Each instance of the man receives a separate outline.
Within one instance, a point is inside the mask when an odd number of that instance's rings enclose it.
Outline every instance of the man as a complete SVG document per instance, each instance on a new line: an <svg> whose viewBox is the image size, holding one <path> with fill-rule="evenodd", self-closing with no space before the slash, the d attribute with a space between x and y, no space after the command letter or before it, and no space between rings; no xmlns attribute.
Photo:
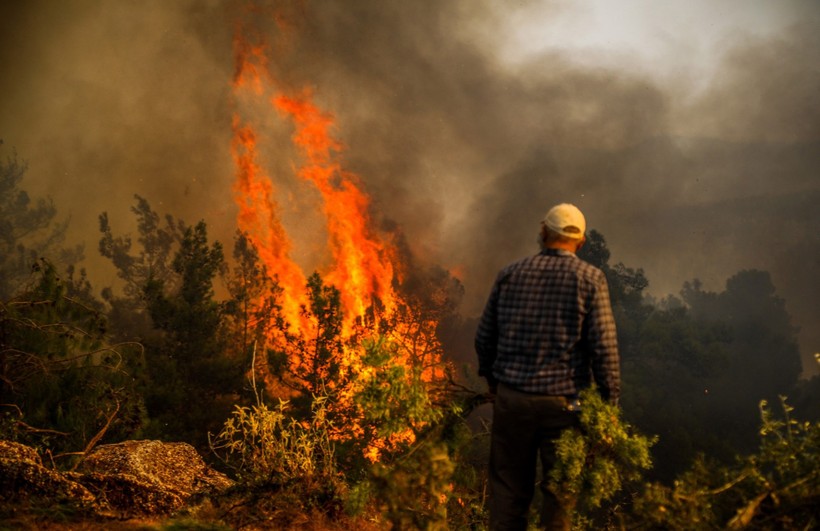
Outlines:
<svg viewBox="0 0 820 531"><path fill-rule="evenodd" d="M548 211L542 222L540 236L541 252L511 264L499 273L481 318L475 340L480 375L487 379L491 393L495 395L490 458L490 530L526 530L528 510L534 493L537 457L540 452L544 480L540 486L545 499L541 514L542 525L547 529L570 529L567 512L555 495L546 488L548 474L555 461L554 441L564 429L577 424L577 395L594 381L603 398L616 404L620 393L620 372L616 333L605 275L599 270L575 256L585 241L585 218L578 208L570 204L559 204Z"/></svg>

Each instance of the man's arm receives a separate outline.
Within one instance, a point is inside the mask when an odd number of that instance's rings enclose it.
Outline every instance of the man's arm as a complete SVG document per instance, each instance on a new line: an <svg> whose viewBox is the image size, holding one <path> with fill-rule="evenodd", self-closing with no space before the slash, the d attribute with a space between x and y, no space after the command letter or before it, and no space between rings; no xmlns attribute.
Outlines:
<svg viewBox="0 0 820 531"><path fill-rule="evenodd" d="M497 382L493 376L492 369L497 353L498 332L497 315L498 285L497 281L492 290L481 317L479 323L475 338L475 348L478 358L478 374L486 378L491 392L494 393Z"/></svg>
<svg viewBox="0 0 820 531"><path fill-rule="evenodd" d="M602 397L612 403L617 403L620 396L620 365L615 322L611 307L608 285L602 273L601 278L597 284L588 316L588 345L591 361L593 376Z"/></svg>

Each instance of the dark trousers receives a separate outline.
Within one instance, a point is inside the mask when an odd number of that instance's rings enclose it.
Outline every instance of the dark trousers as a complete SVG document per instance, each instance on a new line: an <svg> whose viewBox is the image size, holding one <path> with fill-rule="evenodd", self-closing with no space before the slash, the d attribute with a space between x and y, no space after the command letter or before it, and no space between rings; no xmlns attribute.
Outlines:
<svg viewBox="0 0 820 531"><path fill-rule="evenodd" d="M567 410L568 399L561 396L548 396L519 392L503 384L499 384L493 412L489 474L490 502L490 531L526 531L529 508L534 494L537 458L540 453L542 465L543 479L540 487L544 497L544 503L541 513L541 524L544 529L570 530L570 524L566 509L552 492L547 489L548 475L555 461L555 451L554 442L563 430L578 424L577 414Z"/></svg>

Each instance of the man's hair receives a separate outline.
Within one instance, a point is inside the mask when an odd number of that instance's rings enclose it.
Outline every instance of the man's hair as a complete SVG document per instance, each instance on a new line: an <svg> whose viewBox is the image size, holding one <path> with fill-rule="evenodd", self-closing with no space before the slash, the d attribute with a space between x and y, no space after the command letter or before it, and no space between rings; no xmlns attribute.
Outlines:
<svg viewBox="0 0 820 531"><path fill-rule="evenodd" d="M568 237L553 230L547 226L542 221L541 227L541 231L539 234L539 242L542 248L542 249L549 243L577 243L579 239Z"/></svg>

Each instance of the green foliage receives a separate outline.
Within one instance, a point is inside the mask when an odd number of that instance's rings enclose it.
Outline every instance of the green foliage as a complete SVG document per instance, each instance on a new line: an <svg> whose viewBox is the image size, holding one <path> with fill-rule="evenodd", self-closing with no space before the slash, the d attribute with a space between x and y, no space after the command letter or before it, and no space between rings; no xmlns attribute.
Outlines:
<svg viewBox="0 0 820 531"><path fill-rule="evenodd" d="M400 458L389 465L375 463L371 469L370 482L374 493L386 517L391 523L394 529L423 529L427 530L448 529L447 520L447 502L452 492L452 477L455 467L452 456L446 443L442 441L425 441Z"/></svg>
<svg viewBox="0 0 820 531"><path fill-rule="evenodd" d="M726 466L699 460L670 487L650 483L636 505L635 519L661 529L677 529L694 526L700 529L810 529L820 524L820 423L801 421L791 418L792 409L781 396L782 418L774 417L765 401L761 402L760 446L758 452L738 460L734 465Z"/></svg>
<svg viewBox="0 0 820 531"><path fill-rule="evenodd" d="M348 502L348 510L365 506L372 502L381 510L394 529L450 529L457 517L463 524L474 523L481 510L472 503L475 497L471 491L479 481L473 467L463 459L473 438L463 419L463 408L451 397L440 403L433 400L434 384L421 379L421 368L415 365L409 369L396 361L397 346L382 338L363 342L364 351L362 376L356 380L355 403L358 407L364 436L358 443L366 442L368 446L358 448L370 456L372 463L366 467L367 476L352 489Z"/></svg>
<svg viewBox="0 0 820 531"><path fill-rule="evenodd" d="M238 479L251 484L268 483L287 485L298 481L323 488L338 482L335 449L330 437L332 426L327 417L327 398L318 398L314 400L310 417L302 421L292 416L288 402L280 401L276 407L270 408L263 403L249 407L237 407L225 423L221 432L211 440L211 447L229 465L236 470Z"/></svg>
<svg viewBox="0 0 820 531"><path fill-rule="evenodd" d="M353 401L356 406L356 416L360 418L364 437L357 443L368 448L377 441L387 441L381 449L387 451L385 458L389 458L390 453L405 450L419 432L429 425L442 419L445 413L442 409L432 406L429 385L421 378L421 370L416 367L408 367L396 361L397 346L383 338L363 340L362 345L363 351L361 361L363 365L358 378L352 384ZM397 435L401 441L401 434L413 434L403 442L391 446L388 442Z"/></svg>
<svg viewBox="0 0 820 531"><path fill-rule="evenodd" d="M573 508L572 517L577 528L594 528L596 512L606 503L614 499L628 484L636 482L642 478L643 472L652 466L649 450L656 440L641 435L621 419L621 412L617 407L603 401L593 387L581 393L580 429L567 429L556 443L557 464L551 472L549 480L551 490L564 499L566 504Z"/></svg>
<svg viewBox="0 0 820 531"><path fill-rule="evenodd" d="M375 503L393 529L445 529L471 527L481 522L484 516L483 508L475 493L479 480L472 465L463 459L473 439L470 430L465 423L458 408L454 408L444 414L439 410L427 414L439 418L416 435L415 441L400 452L394 450L391 455L382 454L382 458L368 467L368 476L354 488L348 503L348 511L354 505L360 508Z"/></svg>
<svg viewBox="0 0 820 531"><path fill-rule="evenodd" d="M208 241L207 228L203 221L191 226L165 215L164 223L144 198L137 196L137 205L133 208L139 232L136 247L130 236L114 236L105 213L100 218L101 231L100 252L111 260L124 284L122 297L109 290L104 295L111 308L111 315L122 335L145 344L148 379L142 390L150 418L146 431L148 436L189 442L200 449L206 448L205 433L217 430L245 389L244 373L249 367L252 344L259 340L261 324L248 322L256 316L249 297L260 290L253 283L258 281L261 274L254 254L245 240L237 240L237 256L242 260L228 288L240 298L229 303L216 300L215 281L227 273L221 243Z"/></svg>
<svg viewBox="0 0 820 531"><path fill-rule="evenodd" d="M81 299L86 290L83 281L75 283L61 279L50 262L42 261L36 269L37 282L17 296L0 304L0 402L7 406L14 405L17 418L13 423L18 429L7 435L58 453L87 451L104 436L118 440L137 433L144 421L144 409L136 388L143 373L142 349L136 344L110 344L107 339L105 318L92 301L86 302Z"/></svg>
<svg viewBox="0 0 820 531"><path fill-rule="evenodd" d="M306 286L309 301L302 314L315 325L311 337L283 334L287 342L282 347L284 374L297 394L291 402L280 402L278 408L269 409L262 403L249 408L237 408L211 446L236 468L240 480L246 485L279 484L281 496L298 486L305 507L315 507L329 499L344 500L345 509L353 513L376 507L395 528L443 528L447 521L448 507L457 487L455 473L459 467L459 453L471 439L457 408L448 399L439 403L441 383L424 379L421 357L407 356L407 350L387 336L367 336L354 340L343 337L339 291L333 286L325 286L317 273L313 275ZM475 481L475 476L464 472L460 476ZM303 405L308 399L312 407L307 413ZM396 330L398 320L387 330Z"/></svg>
<svg viewBox="0 0 820 531"><path fill-rule="evenodd" d="M161 341L146 345L152 386L146 389L146 398L151 415L161 424L166 435L182 439L204 448L204 433L216 429L231 408L232 394L241 392L244 386L244 371L249 360L245 356L235 359L228 356L224 326L224 306L214 299L214 280L224 265L221 245L217 242L209 245L205 223L201 222L186 229L172 263L172 270L177 277L170 290L163 280L150 277L143 288L149 312L155 327L163 333Z"/></svg>
<svg viewBox="0 0 820 531"><path fill-rule="evenodd" d="M278 515L277 519L285 528L293 518L318 510L330 516L341 513L348 487L337 463L336 446L333 436L334 427L328 416L328 397L314 397L309 415L300 415L288 401L279 401L273 409L261 401L250 407L237 406L219 433L209 439L210 448L226 465L234 470L239 484L233 495L238 496L249 509L241 521L261 519L270 521L272 512Z"/></svg>

